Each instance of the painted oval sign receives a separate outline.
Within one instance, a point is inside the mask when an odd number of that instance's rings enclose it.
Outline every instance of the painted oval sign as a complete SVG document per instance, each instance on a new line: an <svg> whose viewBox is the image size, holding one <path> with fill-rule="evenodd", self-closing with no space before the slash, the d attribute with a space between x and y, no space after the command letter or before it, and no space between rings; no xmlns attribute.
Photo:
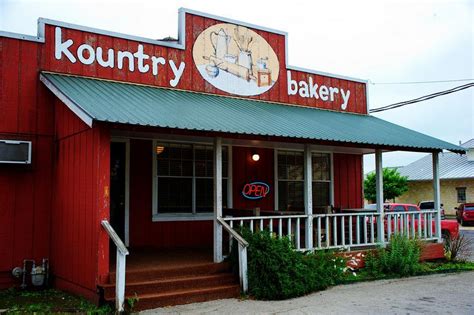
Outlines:
<svg viewBox="0 0 474 315"><path fill-rule="evenodd" d="M270 191L270 187L267 183L256 181L257 182L253 182L245 184L242 190L242 194L246 199L255 200L261 199L267 196Z"/></svg>
<svg viewBox="0 0 474 315"><path fill-rule="evenodd" d="M272 48L265 39L252 30L245 27L221 22L206 29L197 37L193 47L193 59L198 71L205 80L218 89L233 94L244 96L259 95L269 90L277 81L279 74L279 64L277 56Z"/></svg>

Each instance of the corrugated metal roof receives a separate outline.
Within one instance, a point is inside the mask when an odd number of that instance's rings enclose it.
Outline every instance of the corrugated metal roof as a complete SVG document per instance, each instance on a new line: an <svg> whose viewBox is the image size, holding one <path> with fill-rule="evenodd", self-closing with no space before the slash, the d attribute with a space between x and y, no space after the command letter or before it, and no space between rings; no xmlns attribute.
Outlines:
<svg viewBox="0 0 474 315"><path fill-rule="evenodd" d="M440 179L451 179L470 178L474 178L474 161L469 161L467 155L461 155L447 152L439 154L439 161ZM432 180L433 176L432 169L432 160L431 155L428 155L406 166L399 168L398 170L402 176L408 176L409 180L417 181L426 180Z"/></svg>
<svg viewBox="0 0 474 315"><path fill-rule="evenodd" d="M42 80L59 98L72 104L93 120L126 124L241 134L288 137L304 139L332 141L365 145L377 145L391 147L426 150L447 150L463 152L463 148L371 116L337 112L251 100L160 88L48 73L41 73Z"/></svg>
<svg viewBox="0 0 474 315"><path fill-rule="evenodd" d="M474 148L474 138L472 139L471 139L467 141L464 143L460 144L461 147L468 148Z"/></svg>

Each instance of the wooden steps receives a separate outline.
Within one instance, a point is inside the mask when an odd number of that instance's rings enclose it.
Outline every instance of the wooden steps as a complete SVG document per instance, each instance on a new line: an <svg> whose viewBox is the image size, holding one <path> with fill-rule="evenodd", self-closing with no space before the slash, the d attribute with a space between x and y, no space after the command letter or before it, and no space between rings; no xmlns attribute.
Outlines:
<svg viewBox="0 0 474 315"><path fill-rule="evenodd" d="M134 311L166 306L192 303L227 298L239 297L240 293L239 278L232 274L228 263L203 263L205 264L186 266L179 266L175 268L166 268L142 269L128 270L126 274L126 288L125 293L126 299L131 298L138 297L138 301L134 307ZM103 297L105 301L113 302L115 298L115 273L110 273L110 282L101 286L103 290Z"/></svg>

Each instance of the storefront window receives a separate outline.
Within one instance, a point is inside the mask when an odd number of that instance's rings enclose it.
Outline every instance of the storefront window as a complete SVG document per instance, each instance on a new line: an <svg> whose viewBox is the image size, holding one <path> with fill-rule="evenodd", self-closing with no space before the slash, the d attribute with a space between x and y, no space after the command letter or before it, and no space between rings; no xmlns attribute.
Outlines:
<svg viewBox="0 0 474 315"><path fill-rule="evenodd" d="M278 209L282 211L304 211L304 159L303 152L293 151L278 151Z"/></svg>
<svg viewBox="0 0 474 315"><path fill-rule="evenodd" d="M212 145L201 145L170 143L160 143L155 146L156 167L157 211L160 214L184 214L209 213L213 211L213 162L214 150ZM227 172L228 160L227 147L223 147L222 153L223 161L223 207L226 207L227 201Z"/></svg>
<svg viewBox="0 0 474 315"><path fill-rule="evenodd" d="M312 178L313 208L313 212L316 213L325 212L326 208L330 205L330 196L331 174L331 169L330 154L324 153L312 153Z"/></svg>

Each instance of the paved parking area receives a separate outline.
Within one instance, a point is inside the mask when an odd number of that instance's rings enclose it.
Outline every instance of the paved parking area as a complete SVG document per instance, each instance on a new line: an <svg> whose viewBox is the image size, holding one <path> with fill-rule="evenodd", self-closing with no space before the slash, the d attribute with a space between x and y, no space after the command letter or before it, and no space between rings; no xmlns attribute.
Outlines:
<svg viewBox="0 0 474 315"><path fill-rule="evenodd" d="M384 280L337 286L321 292L317 292L304 297L283 301L257 301L229 299L164 308L147 311L142 314L470 314L474 314L474 271L454 274L445 274L390 280Z"/></svg>
<svg viewBox="0 0 474 315"><path fill-rule="evenodd" d="M465 237L470 239L471 243L471 253L470 260L473 261L474 261L474 226L468 226L464 227L460 226L460 233L465 236Z"/></svg>

